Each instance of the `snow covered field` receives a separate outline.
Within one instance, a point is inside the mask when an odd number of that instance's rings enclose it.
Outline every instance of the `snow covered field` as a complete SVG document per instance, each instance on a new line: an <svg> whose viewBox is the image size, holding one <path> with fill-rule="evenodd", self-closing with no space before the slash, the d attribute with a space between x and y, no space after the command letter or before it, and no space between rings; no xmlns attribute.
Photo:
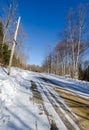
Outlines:
<svg viewBox="0 0 89 130"><path fill-rule="evenodd" d="M16 68L12 68L12 72L10 76L8 76L6 72L7 71L6 69L0 68L0 130L80 130L80 129L77 123L73 120L72 115L74 118L78 118L76 114L72 112L70 108L67 106L65 102L54 90L55 86L61 86L65 89L69 90L77 94L78 95L88 99L89 97L89 85L87 82L83 82L67 79L66 78L53 75L43 74L36 73L25 70L23 70Z"/></svg>

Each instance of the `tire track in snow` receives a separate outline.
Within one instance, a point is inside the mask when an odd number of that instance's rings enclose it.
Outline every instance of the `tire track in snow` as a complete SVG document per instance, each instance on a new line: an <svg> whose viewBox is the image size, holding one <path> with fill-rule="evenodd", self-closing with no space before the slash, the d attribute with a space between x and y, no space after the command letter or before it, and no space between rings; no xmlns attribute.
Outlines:
<svg viewBox="0 0 89 130"><path fill-rule="evenodd" d="M44 103L44 105L49 114L52 116L52 120L53 118L59 130L69 130L67 128L61 119L58 115L54 108L50 102L46 94L45 94L42 84L38 81L40 80L37 81L38 87L38 88L42 96Z"/></svg>
<svg viewBox="0 0 89 130"><path fill-rule="evenodd" d="M50 91L50 89L48 89L48 87L46 86L46 90L48 91L47 94L50 94L48 96L51 97L51 99L49 99L53 101L54 104L56 104L54 105L55 108L55 105L58 106L59 110L60 110L62 115L64 115L66 119L65 119L62 117L64 119L65 123L67 126L69 130L71 129L71 130L80 130L76 123L69 117L69 115L65 112L66 111L61 108L61 106L59 105L58 100L56 99L56 97L54 93L52 93L52 91ZM68 112L70 112L69 110ZM58 112L58 110L57 111ZM67 120L66 120L67 119Z"/></svg>
<svg viewBox="0 0 89 130"><path fill-rule="evenodd" d="M39 78L39 80L42 82L40 83L42 88L43 89L45 94L54 108L57 113L58 113L59 117L61 117L61 118L69 130L71 129L72 130L80 130L76 123L73 121L65 111L64 109L60 107L62 106L58 105L61 103L62 105L66 110L66 111L71 112L72 116L76 117L74 116L77 116L73 114L75 113L73 113L69 110L64 102L62 102L62 98L60 103L59 101L56 96L57 96L56 93L57 92L53 92L54 90L47 89L49 88L49 86L44 84L42 81L43 80ZM57 106L58 106L58 108L54 107ZM44 89L45 87L45 91ZM65 119L64 117L65 115Z"/></svg>

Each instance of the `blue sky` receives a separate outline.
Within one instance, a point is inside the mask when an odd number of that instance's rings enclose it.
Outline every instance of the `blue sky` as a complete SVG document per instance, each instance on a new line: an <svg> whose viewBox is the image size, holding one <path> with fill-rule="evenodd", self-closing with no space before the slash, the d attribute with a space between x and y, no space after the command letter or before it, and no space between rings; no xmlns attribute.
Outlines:
<svg viewBox="0 0 89 130"><path fill-rule="evenodd" d="M25 52L29 55L28 64L32 64L41 65L43 61L46 51L47 47L50 45L52 49L55 46L58 41L59 37L58 38L58 33L64 28L65 22L65 17L67 13L68 9L72 7L75 8L77 7L80 2L85 3L89 1L87 0L19 0L19 13L21 17L21 22L24 28L25 32L27 36L26 35L25 46ZM30 47L30 51L27 50L26 47Z"/></svg>

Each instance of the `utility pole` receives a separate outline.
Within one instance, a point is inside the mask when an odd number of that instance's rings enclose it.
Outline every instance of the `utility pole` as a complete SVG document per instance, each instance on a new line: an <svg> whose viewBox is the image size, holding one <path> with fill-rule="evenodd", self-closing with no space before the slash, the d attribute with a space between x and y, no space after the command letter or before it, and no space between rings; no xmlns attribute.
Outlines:
<svg viewBox="0 0 89 130"><path fill-rule="evenodd" d="M16 43L16 40L18 32L20 21L21 17L19 17L18 20L15 32L13 42L11 53L9 63L8 70L8 74L9 76L11 72L11 68L13 57L14 51Z"/></svg>

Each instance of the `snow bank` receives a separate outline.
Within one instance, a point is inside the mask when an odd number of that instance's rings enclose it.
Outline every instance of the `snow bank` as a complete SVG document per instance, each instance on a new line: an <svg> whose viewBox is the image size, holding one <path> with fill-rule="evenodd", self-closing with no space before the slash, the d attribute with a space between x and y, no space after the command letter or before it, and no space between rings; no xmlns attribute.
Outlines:
<svg viewBox="0 0 89 130"><path fill-rule="evenodd" d="M14 98L16 90L16 84L12 81L7 79L7 80L2 81L2 83L0 83L0 90L1 88L0 92L1 90L0 96L1 100L5 102L5 105L10 105L12 101Z"/></svg>
<svg viewBox="0 0 89 130"><path fill-rule="evenodd" d="M2 68L2 72L0 67L0 101L3 102L4 102L5 106L10 105L12 102L15 96L16 92L16 88L17 84L15 83L13 79L6 74Z"/></svg>

